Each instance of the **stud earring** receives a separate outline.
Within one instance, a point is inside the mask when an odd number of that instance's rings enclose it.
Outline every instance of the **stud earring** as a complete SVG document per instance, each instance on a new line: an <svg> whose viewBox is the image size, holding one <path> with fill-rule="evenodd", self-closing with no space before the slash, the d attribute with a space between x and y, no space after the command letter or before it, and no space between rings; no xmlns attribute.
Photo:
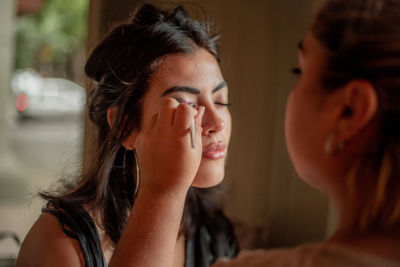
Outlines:
<svg viewBox="0 0 400 267"><path fill-rule="evenodd" d="M326 140L324 146L325 153L328 155L333 155L334 153L338 153L343 151L344 149L344 143L345 142L341 141L335 145L335 141L337 134L335 133L331 133Z"/></svg>

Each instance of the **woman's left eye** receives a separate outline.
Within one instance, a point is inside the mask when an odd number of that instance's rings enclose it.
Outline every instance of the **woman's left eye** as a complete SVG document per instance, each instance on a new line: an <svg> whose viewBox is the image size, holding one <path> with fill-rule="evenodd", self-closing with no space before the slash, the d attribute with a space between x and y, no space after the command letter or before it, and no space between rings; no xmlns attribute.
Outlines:
<svg viewBox="0 0 400 267"><path fill-rule="evenodd" d="M229 103L217 102L213 102L217 105L229 107L233 104Z"/></svg>
<svg viewBox="0 0 400 267"><path fill-rule="evenodd" d="M295 75L300 76L302 74L302 70L298 67L295 67L291 69L291 73Z"/></svg>

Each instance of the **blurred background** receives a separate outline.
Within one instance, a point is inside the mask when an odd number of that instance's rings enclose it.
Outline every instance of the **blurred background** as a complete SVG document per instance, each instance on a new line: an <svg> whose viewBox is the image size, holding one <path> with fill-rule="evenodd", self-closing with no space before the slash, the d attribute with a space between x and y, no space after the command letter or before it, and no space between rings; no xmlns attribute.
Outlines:
<svg viewBox="0 0 400 267"><path fill-rule="evenodd" d="M71 179L79 174L84 166L82 155L90 152L93 130L85 115L86 87L83 67L89 51L95 46L112 25L127 18L138 5L144 2L136 0L0 0L0 98L0 239L0 258L15 257L18 252L18 246L14 240L6 237L15 235L22 240L40 213L42 202L36 196L38 191L54 188L60 178ZM197 0L191 2L202 7L221 35L222 72L229 83L233 129L225 182L228 188L226 195L226 211L229 217L236 222L243 246L248 248L286 246L323 239L333 228L334 215L326 198L318 192L304 184L295 174L285 147L283 124L286 99L296 79L289 71L296 66L297 44L306 33L318 0L248 0ZM167 3L160 0L153 0L155 4ZM170 5L185 1L168 1Z"/></svg>

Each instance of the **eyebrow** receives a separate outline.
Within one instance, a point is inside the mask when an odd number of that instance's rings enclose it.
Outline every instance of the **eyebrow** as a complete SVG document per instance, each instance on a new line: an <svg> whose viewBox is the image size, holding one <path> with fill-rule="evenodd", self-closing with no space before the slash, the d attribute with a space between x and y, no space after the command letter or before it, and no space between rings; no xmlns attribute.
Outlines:
<svg viewBox="0 0 400 267"><path fill-rule="evenodd" d="M200 94L200 90L196 88L185 86L175 86L173 87L172 87L163 92L162 96L165 96L172 93L177 92L182 92L194 94ZM214 93L221 89L225 87L227 87L227 83L224 81L222 82L212 90L212 93Z"/></svg>

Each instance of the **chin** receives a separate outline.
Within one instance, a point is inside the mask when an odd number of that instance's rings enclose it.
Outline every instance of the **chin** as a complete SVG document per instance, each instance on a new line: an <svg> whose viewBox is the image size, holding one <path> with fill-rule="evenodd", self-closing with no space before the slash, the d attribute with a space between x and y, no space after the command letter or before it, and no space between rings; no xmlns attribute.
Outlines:
<svg viewBox="0 0 400 267"><path fill-rule="evenodd" d="M223 181L225 173L225 169L223 159L221 165L216 162L214 162L218 164L214 164L211 163L206 165L206 164L201 163L201 164L192 184L193 187L202 188L206 188L213 187L219 184Z"/></svg>

